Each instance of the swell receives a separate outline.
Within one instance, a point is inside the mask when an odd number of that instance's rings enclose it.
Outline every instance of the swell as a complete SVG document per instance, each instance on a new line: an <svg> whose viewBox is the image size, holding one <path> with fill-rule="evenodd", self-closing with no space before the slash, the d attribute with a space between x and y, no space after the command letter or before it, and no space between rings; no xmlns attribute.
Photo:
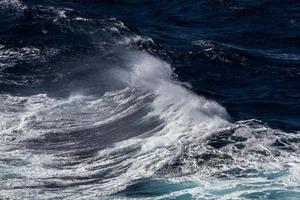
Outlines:
<svg viewBox="0 0 300 200"><path fill-rule="evenodd" d="M93 16L86 16L78 11L72 9L62 8L56 8L49 6L28 6L23 9L21 14L16 21L10 21L13 26L3 32L0 42L1 69L0 74L2 78L0 84L0 91L4 93L29 95L43 93L58 97L65 97L70 96L73 92L77 92L91 94L103 94L107 91L122 88L118 83L112 84L105 80L109 76L110 66L123 66L120 49L138 49L147 46L150 48L153 42L150 38L142 37L128 29L123 22L119 21L114 18L96 18Z"/></svg>
<svg viewBox="0 0 300 200"><path fill-rule="evenodd" d="M193 86L192 90L197 93L209 97L214 98L228 108L232 118L236 120L254 118L267 122L273 126L288 131L298 131L299 117L296 116L299 111L298 99L297 94L299 78L299 69L297 66L299 62L299 55L292 50L283 48L273 49L266 49L241 46L233 42L229 43L213 40L201 39L203 40L196 40L191 44L194 46L193 50L187 53L181 53L173 58L184 63L178 66L175 71L179 76L181 81L187 81Z"/></svg>

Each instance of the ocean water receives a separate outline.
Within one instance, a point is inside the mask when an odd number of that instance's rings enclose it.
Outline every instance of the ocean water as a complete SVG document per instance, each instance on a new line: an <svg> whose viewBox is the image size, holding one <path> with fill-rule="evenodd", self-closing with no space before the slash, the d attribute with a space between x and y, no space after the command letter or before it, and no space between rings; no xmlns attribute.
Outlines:
<svg viewBox="0 0 300 200"><path fill-rule="evenodd" d="M279 1L275 0L176 0L172 1L140 0L0 0L0 199L143 199L176 199L180 200L201 199L277 199L300 200L300 2L296 0Z"/></svg>

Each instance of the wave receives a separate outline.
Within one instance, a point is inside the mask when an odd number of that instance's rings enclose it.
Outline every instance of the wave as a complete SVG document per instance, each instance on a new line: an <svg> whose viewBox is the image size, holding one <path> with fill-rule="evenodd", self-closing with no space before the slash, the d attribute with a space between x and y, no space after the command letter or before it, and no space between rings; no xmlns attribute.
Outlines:
<svg viewBox="0 0 300 200"><path fill-rule="evenodd" d="M193 94L171 77L173 73L170 65L164 61L143 52L132 51L125 53L128 62L125 68L114 68L113 73L128 86L123 90L108 92L101 97L74 95L67 99L55 99L43 94L26 97L2 95L1 117L3 120L1 126L1 154L2 160L1 171L6 184L0 183L5 191L17 190L19 194L28 197L39 196L41 186L57 191L63 189L63 193L52 193L53 197L68 198L68 193L72 193L71 198L83 196L92 199L101 196L126 194L137 181L147 178L166 178L175 184L193 181L196 185L166 194L161 197L179 196L188 191L196 197L200 197L202 192L212 193L213 183L226 184L229 180L225 177L233 177L240 182L239 178L251 173L255 180L269 180L268 176L260 177L270 170L290 170L290 173L297 172L299 160L299 136L285 133L279 130L275 130L256 120L229 122L229 117L224 107L213 101ZM297 185L299 180L282 176L270 180L284 188L287 181ZM244 178L243 185L251 184L253 178ZM229 198L242 193L234 191L226 194ZM237 187L234 180L229 182L231 187ZM4 192L2 198L13 194ZM24 181L21 185L18 180L21 176ZM25 148L22 152L15 147ZM216 186L215 193L219 190Z"/></svg>
<svg viewBox="0 0 300 200"><path fill-rule="evenodd" d="M223 62L231 63L233 61L229 61L232 60L239 59L242 64L248 59L246 58L253 57L256 59L266 59L266 61L271 62L279 62L284 63L295 64L299 63L300 59L300 55L292 53L287 50L284 49L268 50L253 48L248 48L232 44L230 44L222 43L210 40L195 40L194 42L193 40L193 45L199 46L203 48L205 52L209 53L210 52L216 52L216 54L213 59L217 58L218 59ZM235 53L230 60L230 56L226 57L223 52L229 51L234 49Z"/></svg>

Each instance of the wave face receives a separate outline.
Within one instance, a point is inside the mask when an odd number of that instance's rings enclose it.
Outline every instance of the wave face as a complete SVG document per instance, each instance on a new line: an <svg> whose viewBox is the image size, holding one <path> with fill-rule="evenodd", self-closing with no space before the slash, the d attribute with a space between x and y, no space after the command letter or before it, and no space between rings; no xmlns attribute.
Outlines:
<svg viewBox="0 0 300 200"><path fill-rule="evenodd" d="M0 199L300 199L300 122L299 85L300 79L299 18L300 4L296 1L281 2L241 1L116 1L72 1L40 0L36 1L0 0L0 185Z"/></svg>

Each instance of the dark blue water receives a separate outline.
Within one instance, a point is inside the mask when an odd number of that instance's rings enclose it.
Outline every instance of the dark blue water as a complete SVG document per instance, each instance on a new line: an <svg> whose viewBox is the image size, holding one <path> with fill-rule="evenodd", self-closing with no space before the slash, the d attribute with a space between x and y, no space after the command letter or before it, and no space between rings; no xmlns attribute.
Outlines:
<svg viewBox="0 0 300 200"><path fill-rule="evenodd" d="M70 0L66 1L46 0L0 0L0 189L0 198L17 199L23 198L34 199L229 199L300 199L299 137L300 123L300 3L296 1L228 0L186 1L116 0L110 1L88 0Z"/></svg>

